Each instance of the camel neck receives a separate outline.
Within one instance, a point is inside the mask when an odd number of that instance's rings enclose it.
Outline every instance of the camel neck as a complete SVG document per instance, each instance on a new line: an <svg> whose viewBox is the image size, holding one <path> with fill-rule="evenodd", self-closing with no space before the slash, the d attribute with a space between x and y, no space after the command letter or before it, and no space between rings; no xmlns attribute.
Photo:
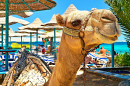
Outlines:
<svg viewBox="0 0 130 86"><path fill-rule="evenodd" d="M69 45L67 45L66 41L63 39L62 39L60 44L58 56L56 64L51 77L49 84L49 86L72 86L74 80L76 75L77 71L82 63L84 58L82 54L81 56L81 52L80 48L79 50L76 50L70 49Z"/></svg>

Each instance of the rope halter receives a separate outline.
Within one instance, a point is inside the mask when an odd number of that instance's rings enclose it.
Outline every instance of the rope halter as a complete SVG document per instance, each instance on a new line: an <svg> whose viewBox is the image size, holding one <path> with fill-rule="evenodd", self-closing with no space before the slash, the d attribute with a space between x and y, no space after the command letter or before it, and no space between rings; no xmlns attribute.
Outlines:
<svg viewBox="0 0 130 86"><path fill-rule="evenodd" d="M84 32L87 25L87 23L94 10L96 10L96 8L92 8L90 12L86 18L86 20L85 18L82 25L81 23L81 28L77 29L67 28L69 27L63 27L63 33L64 33L69 36L79 38L77 37L82 38L80 36L80 32L83 33Z"/></svg>
<svg viewBox="0 0 130 86"><path fill-rule="evenodd" d="M74 37L82 39L81 40L81 44L82 48L81 53L84 57L84 75L83 73L84 77L84 86L85 86L85 74L86 76L85 71L85 58L87 54L88 51L89 53L89 50L85 50L85 43L83 37L84 39L84 32L87 25L88 21L94 10L96 10L96 8L92 8L90 12L84 21L82 25L81 23L81 28L77 29L73 29L66 27L63 28L63 33L69 36L71 36L71 38ZM85 53L84 54L84 52L85 52Z"/></svg>

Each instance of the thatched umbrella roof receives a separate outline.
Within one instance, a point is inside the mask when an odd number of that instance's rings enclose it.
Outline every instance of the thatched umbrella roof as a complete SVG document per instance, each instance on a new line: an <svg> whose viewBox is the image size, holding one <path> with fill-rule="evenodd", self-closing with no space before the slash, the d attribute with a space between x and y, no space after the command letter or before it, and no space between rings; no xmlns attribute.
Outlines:
<svg viewBox="0 0 130 86"><path fill-rule="evenodd" d="M20 30L28 29L31 30L43 29L45 27L41 26L43 24L41 20L38 18L36 18L31 24L17 28Z"/></svg>
<svg viewBox="0 0 130 86"><path fill-rule="evenodd" d="M56 15L54 14L49 22L44 23L42 26L50 26L57 25L56 19ZM65 16L69 14L70 12L78 10L77 9L72 3L63 14L62 16L64 17Z"/></svg>
<svg viewBox="0 0 130 86"><path fill-rule="evenodd" d="M9 29L8 22L8 13L13 12L24 12L27 11L25 12L30 11L37 11L50 9L54 7L55 5L56 7L56 2L55 2L51 0L0 0L0 10L2 11L6 11L6 34L8 34L8 27ZM6 50L8 47L8 35L6 35L6 43L5 41L6 45ZM6 71L8 71L8 59L7 57L6 62ZM8 58L8 53L7 52L6 55Z"/></svg>
<svg viewBox="0 0 130 86"><path fill-rule="evenodd" d="M44 26L44 30L49 31L53 31L55 27L56 30L62 30L63 27L62 26L58 26L56 20L56 15L54 14L49 22L43 24L40 26Z"/></svg>
<svg viewBox="0 0 130 86"><path fill-rule="evenodd" d="M21 30L17 31L14 32L18 33L26 33L31 34L29 33L36 34L36 31L28 30ZM38 34L46 35L45 34L47 33L39 31L38 30Z"/></svg>
<svg viewBox="0 0 130 86"><path fill-rule="evenodd" d="M25 25L29 24L29 22L25 20L21 19L11 16L9 16L9 25L16 24L14 23L19 23L23 25ZM0 24L4 24L5 25L6 24L6 20L5 17L0 17Z"/></svg>
<svg viewBox="0 0 130 86"><path fill-rule="evenodd" d="M37 37L42 38L48 38L46 37L50 38L48 37L54 37L54 31L53 31L46 33L46 35L40 35ZM58 32L56 32L56 37L61 37L62 35L62 31Z"/></svg>
<svg viewBox="0 0 130 86"><path fill-rule="evenodd" d="M21 13L17 12L9 12L9 16L12 15L18 15L24 18L26 18L32 15L34 13L32 12L19 12ZM6 15L6 11L0 11L0 17L5 17Z"/></svg>
<svg viewBox="0 0 130 86"><path fill-rule="evenodd" d="M53 8L55 5L56 7L56 2L55 2L51 0L9 0L9 12L22 12L26 10L27 11L34 11L45 10ZM5 6L6 0L1 0L0 3L0 10L5 11L5 10L6 4Z"/></svg>
<svg viewBox="0 0 130 86"><path fill-rule="evenodd" d="M23 36L21 37L30 36L30 34L21 33L23 34L17 33L13 33L15 34L9 34L9 37L19 37Z"/></svg>
<svg viewBox="0 0 130 86"><path fill-rule="evenodd" d="M56 30L62 30L64 28L62 26L54 25L52 26L44 26L44 30L49 31L54 31L54 27Z"/></svg>
<svg viewBox="0 0 130 86"><path fill-rule="evenodd" d="M63 17L67 15L73 11L79 10L72 4L71 4L63 14L62 17L63 15Z"/></svg>
<svg viewBox="0 0 130 86"><path fill-rule="evenodd" d="M51 23L51 26L56 25L57 25L56 19L56 15L54 14L49 22L47 22L41 25L44 26L49 24L50 25Z"/></svg>
<svg viewBox="0 0 130 86"><path fill-rule="evenodd" d="M9 34L14 34L13 30L10 28L9 29ZM7 33L3 32L3 36L4 35ZM2 32L0 30L0 36ZM4 28L5 28L5 27L4 26Z"/></svg>
<svg viewBox="0 0 130 86"><path fill-rule="evenodd" d="M41 25L44 26L52 26L57 25L56 19L56 15L54 14L49 22L47 22ZM70 12L78 10L77 9L72 3L63 14L62 16L64 17L65 16L69 14Z"/></svg>

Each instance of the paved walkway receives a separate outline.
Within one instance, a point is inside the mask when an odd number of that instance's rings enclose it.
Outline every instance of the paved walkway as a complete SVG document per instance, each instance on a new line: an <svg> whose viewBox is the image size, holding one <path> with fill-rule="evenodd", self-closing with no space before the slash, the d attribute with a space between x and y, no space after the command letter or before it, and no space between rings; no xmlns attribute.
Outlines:
<svg viewBox="0 0 130 86"><path fill-rule="evenodd" d="M101 77L103 76L94 75L96 74L87 73L86 71L86 82L85 86L119 86L117 85L121 82L120 81L112 80L105 78ZM84 82L83 74L79 75L77 75L73 84L73 86L83 86L83 80Z"/></svg>

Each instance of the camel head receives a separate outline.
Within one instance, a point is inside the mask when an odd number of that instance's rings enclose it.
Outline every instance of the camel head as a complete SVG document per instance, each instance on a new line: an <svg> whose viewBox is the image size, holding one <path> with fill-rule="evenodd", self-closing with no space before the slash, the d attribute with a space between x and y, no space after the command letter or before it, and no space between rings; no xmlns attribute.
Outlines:
<svg viewBox="0 0 130 86"><path fill-rule="evenodd" d="M115 15L109 10L102 9L98 10L99 9L95 9L90 11L78 11L80 10L74 11L72 12L65 17L63 17L59 14L58 13L56 17L57 23L57 24L64 27L63 32L66 34L65 39L67 39L68 44L71 44L72 42L72 47L79 46L80 46L78 42L82 42L78 39L80 38L75 36L79 36L78 32L83 31L84 33L84 37L83 37L85 44L85 46L90 45L96 45L104 43L108 43L109 44L114 43L117 39L119 35L120 37L120 27L118 23L118 21ZM80 35L83 35L83 33L80 33Z"/></svg>

